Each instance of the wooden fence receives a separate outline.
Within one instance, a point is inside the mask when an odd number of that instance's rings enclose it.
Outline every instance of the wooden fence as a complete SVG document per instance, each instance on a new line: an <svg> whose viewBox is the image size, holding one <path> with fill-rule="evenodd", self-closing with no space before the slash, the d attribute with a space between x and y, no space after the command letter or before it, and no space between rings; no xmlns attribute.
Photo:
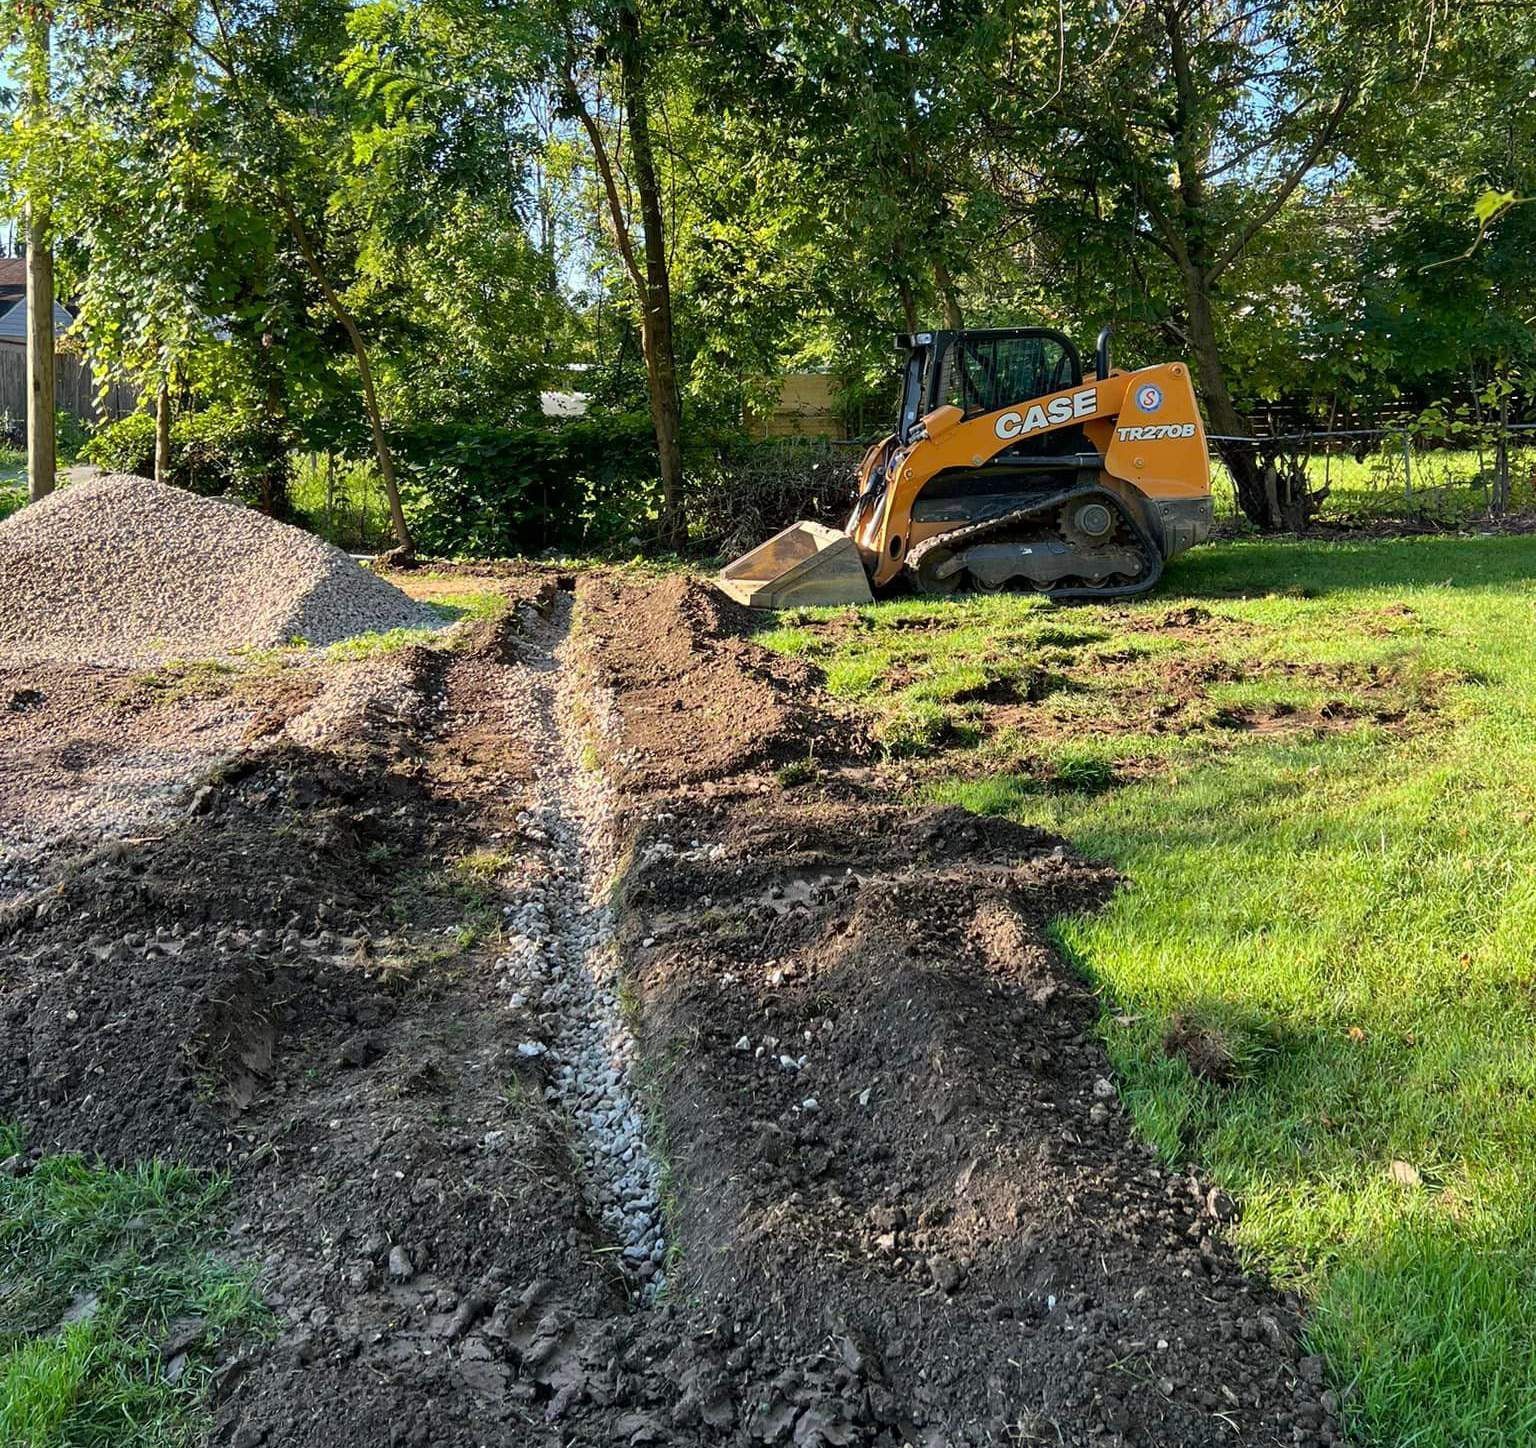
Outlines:
<svg viewBox="0 0 1536 1448"><path fill-rule="evenodd" d="M121 417L135 409L138 399L136 390L125 384L114 385L99 403L95 383L88 365L83 359L64 353L56 358L56 407L88 423ZM0 415L23 425L28 411L28 392L25 347L0 344Z"/></svg>

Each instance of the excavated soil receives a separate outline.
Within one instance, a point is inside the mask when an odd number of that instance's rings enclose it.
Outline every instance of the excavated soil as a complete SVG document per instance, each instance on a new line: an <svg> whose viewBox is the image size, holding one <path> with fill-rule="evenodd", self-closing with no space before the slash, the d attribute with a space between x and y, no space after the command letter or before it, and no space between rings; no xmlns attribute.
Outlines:
<svg viewBox="0 0 1536 1448"><path fill-rule="evenodd" d="M728 598L678 575L641 588L587 589L579 594L582 622L604 690L622 701L622 741L604 760L623 790L641 790L725 780L748 767L818 756L843 758L866 749L854 725L833 715L814 697L818 674L807 664L774 658L746 638L758 617Z"/></svg>
<svg viewBox="0 0 1536 1448"><path fill-rule="evenodd" d="M1240 1272L1222 1231L1239 1207L1201 1182L1166 1170L1133 1138L1095 1032L1096 1000L1048 946L1042 923L1065 910L1093 909L1118 882L1050 837L954 810L911 810L875 794L861 732L824 703L815 673L749 643L750 618L691 582L582 578L574 616L586 730L607 782L604 859L615 859L618 934L655 1150L665 1167L669 1290L658 1306L637 1308L605 1232L583 1204L569 1122L555 1106L545 1060L517 1048L548 1031L497 974L507 880L539 842L527 828L537 723L510 711L528 631L560 628L568 607L553 578L520 571L500 580L520 605L458 654L418 650L348 667L310 699L241 697L212 767L184 779L181 800L153 832L125 824L78 853L55 849L0 917L0 1115L28 1123L34 1150L79 1149L120 1160L164 1153L233 1171L229 1251L254 1265L276 1327L220 1364L212 1443L233 1445L532 1444L1308 1444L1338 1439L1319 1364L1296 1346L1297 1304ZM121 715L126 747L162 728L152 710ZM811 757L810 783L786 786L774 770ZM191 711L233 708L225 693Z"/></svg>
<svg viewBox="0 0 1536 1448"><path fill-rule="evenodd" d="M676 1296L699 1303L710 1333L683 1370L667 1433L712 1428L720 1441L812 1444L1052 1442L1199 1443L1329 1442L1337 1437L1317 1362L1296 1346L1296 1303L1242 1274L1220 1230L1237 1208L1221 1193L1163 1168L1132 1136L1095 1031L1096 1000L1045 942L1046 920L1100 903L1116 881L1048 836L956 810L910 811L865 794L857 769L785 791L762 769L848 727L825 714L801 672L733 635L748 624L691 584L650 590L589 578L578 597L611 758L624 762L624 824L634 861L622 882L625 942L675 1186ZM697 692L747 701L759 748L706 790L680 788L668 753L693 758L713 747L711 712ZM635 673L634 660L669 656L695 661L672 679Z"/></svg>

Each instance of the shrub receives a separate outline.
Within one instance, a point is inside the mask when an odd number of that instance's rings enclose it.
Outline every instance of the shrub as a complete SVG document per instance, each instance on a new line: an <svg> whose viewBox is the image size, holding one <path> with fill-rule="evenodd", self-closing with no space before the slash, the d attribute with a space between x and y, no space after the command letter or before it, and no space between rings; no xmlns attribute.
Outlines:
<svg viewBox="0 0 1536 1448"><path fill-rule="evenodd" d="M24 506L29 498L25 489L0 484L0 521L3 521Z"/></svg>
<svg viewBox="0 0 1536 1448"><path fill-rule="evenodd" d="M280 508L288 470L286 437L261 417L229 408L215 408L180 414L173 420L170 482L204 496L234 495L248 503L269 502ZM99 426L81 449L81 457L106 471L153 476L156 420L149 413L137 412ZM266 497L263 489L272 489L276 497Z"/></svg>
<svg viewBox="0 0 1536 1448"><path fill-rule="evenodd" d="M86 424L72 412L61 408L56 410L55 427L56 456L60 466L72 465L80 456L81 451L90 435Z"/></svg>
<svg viewBox="0 0 1536 1448"><path fill-rule="evenodd" d="M100 424L83 446L80 454L83 459L109 473L124 473L147 477L153 475L155 428L154 417L138 411L117 420Z"/></svg>
<svg viewBox="0 0 1536 1448"><path fill-rule="evenodd" d="M282 509L289 472L288 441L282 430L261 417L221 407L176 417L172 430L171 482L205 496L233 494L248 503L259 503Z"/></svg>
<svg viewBox="0 0 1536 1448"><path fill-rule="evenodd" d="M862 447L794 439L750 443L740 442L721 448L710 458L691 460L687 505L695 540L725 557L736 557L796 521L809 520L842 526L850 509Z"/></svg>
<svg viewBox="0 0 1536 1448"><path fill-rule="evenodd" d="M402 497L416 544L425 553L440 556L501 556L553 547L564 549L597 548L649 532L657 495L657 462L649 419L639 415L605 415L544 427L509 428L456 424L418 426L397 431L395 442Z"/></svg>

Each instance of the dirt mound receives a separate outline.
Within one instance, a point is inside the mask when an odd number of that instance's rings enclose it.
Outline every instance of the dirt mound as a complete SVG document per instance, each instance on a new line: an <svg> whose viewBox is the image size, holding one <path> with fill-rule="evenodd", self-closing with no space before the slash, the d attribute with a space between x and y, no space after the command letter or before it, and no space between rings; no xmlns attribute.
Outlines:
<svg viewBox="0 0 1536 1448"><path fill-rule="evenodd" d="M1096 1032L1097 1000L1048 945L1046 921L1100 903L1115 880L1043 834L952 810L915 811L859 795L858 775L831 769L822 782L764 800L758 779L712 779L708 792L673 786L678 771L622 757L632 864L623 881L626 953L671 1159L679 1259L670 1272L676 1300L698 1304L670 1329L691 1339L666 1360L678 1390L651 1410L655 1441L881 1445L1033 1442L1175 1444L1334 1442L1336 1433L1313 1360L1301 1361L1296 1303L1243 1274L1221 1230L1232 1204L1136 1143ZM617 600L596 582L581 591L582 608L643 621L645 637L690 636L714 666L712 686L729 699L755 691L778 664L731 632L742 625L721 610L701 622L688 589L629 589ZM651 739L652 683L614 633L592 641L591 672L614 689L617 751ZM747 760L733 720L720 740L702 737L711 715L696 709L678 749ZM810 696L801 695L793 738L821 737Z"/></svg>
<svg viewBox="0 0 1536 1448"><path fill-rule="evenodd" d="M770 654L745 638L755 621L752 613L696 580L675 576L646 587L625 587L620 577L590 581L580 590L577 626L602 656L606 686L623 696L624 708L610 723L617 732L609 764L630 783L679 784L716 779L753 766L860 752L864 747L859 728L810 702L821 676L812 666Z"/></svg>
<svg viewBox="0 0 1536 1448"><path fill-rule="evenodd" d="M321 646L368 631L436 625L440 619L327 543L243 507L126 475L110 475L62 489L0 523L0 656L13 661L46 659L139 665L171 657L194 658L302 641Z"/></svg>
<svg viewBox="0 0 1536 1448"><path fill-rule="evenodd" d="M241 1115L271 1083L276 1045L339 1039L356 1025L357 1010L381 1019L392 1013L380 966L399 927L376 890L376 859L406 857L423 845L422 799L407 784L354 761L290 748L226 762L215 781L200 787L184 819L161 835L104 845L61 870L59 883L0 910L0 941L17 965L5 985L0 1100L40 1138L70 1150L117 1159L165 1155L206 1163L221 1162L247 1145Z"/></svg>

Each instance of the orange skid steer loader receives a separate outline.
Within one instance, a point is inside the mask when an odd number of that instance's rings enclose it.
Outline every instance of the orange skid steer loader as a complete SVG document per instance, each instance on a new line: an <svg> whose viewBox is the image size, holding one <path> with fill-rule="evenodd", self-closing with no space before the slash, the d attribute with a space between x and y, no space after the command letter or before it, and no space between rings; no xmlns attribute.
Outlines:
<svg viewBox="0 0 1536 1448"><path fill-rule="evenodd" d="M1188 370L1182 363L1165 363L1125 373L1109 366L1109 328L1099 334L1094 372L1085 376L1077 350L1066 336L1047 328L922 333L896 338L906 355L897 430L870 449L859 467L856 501L843 533L816 523L799 522L727 566L716 580L725 593L750 606L771 608L866 602L903 581L922 594L945 594L966 587L989 593L1015 584L1064 599L1130 596L1154 587L1167 559L1207 538L1212 512L1206 442Z"/></svg>

